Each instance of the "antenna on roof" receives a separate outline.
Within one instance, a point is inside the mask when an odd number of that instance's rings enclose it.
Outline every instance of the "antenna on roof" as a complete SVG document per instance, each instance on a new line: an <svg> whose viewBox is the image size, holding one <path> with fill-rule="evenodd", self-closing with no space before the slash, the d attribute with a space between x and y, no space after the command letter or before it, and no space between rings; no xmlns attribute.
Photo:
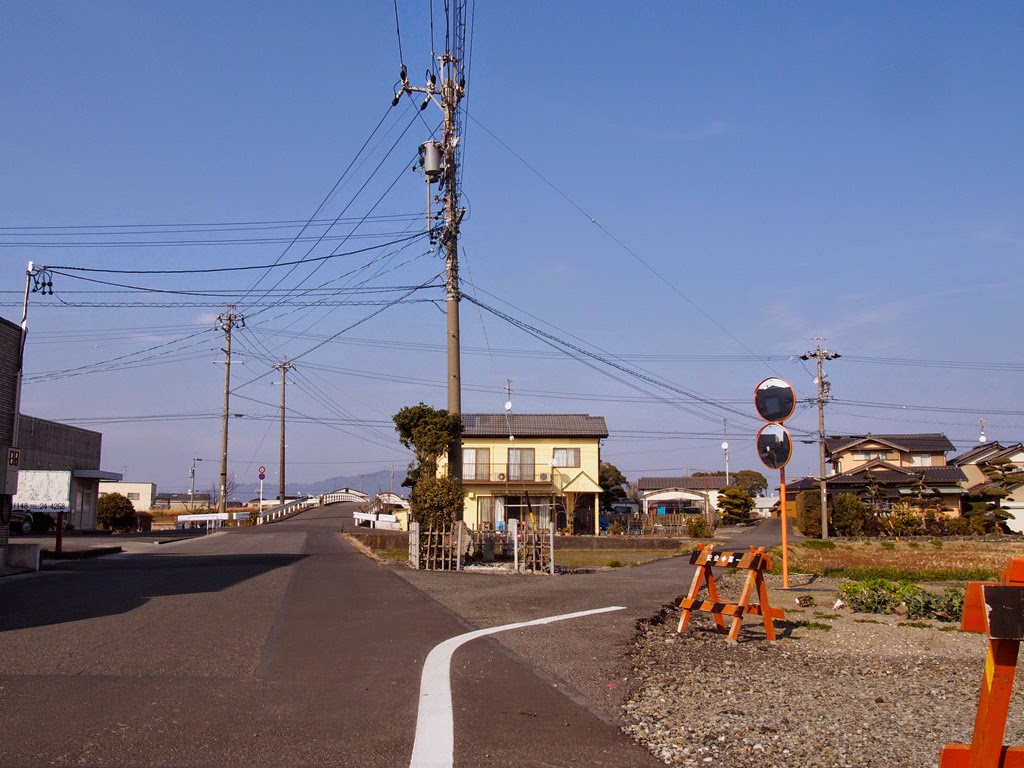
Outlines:
<svg viewBox="0 0 1024 768"><path fill-rule="evenodd" d="M987 442L987 438L984 431L984 422L987 420L983 417L978 419L980 426L980 434L978 440L979 443L983 443Z"/></svg>

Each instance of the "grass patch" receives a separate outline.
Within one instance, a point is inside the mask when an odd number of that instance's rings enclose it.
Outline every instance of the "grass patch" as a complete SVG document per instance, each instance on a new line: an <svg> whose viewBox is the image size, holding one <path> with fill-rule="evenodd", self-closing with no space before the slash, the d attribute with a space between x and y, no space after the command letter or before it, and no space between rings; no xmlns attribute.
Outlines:
<svg viewBox="0 0 1024 768"><path fill-rule="evenodd" d="M882 624L886 622L884 622L874 619L854 619L854 623L873 624Z"/></svg>
<svg viewBox="0 0 1024 768"><path fill-rule="evenodd" d="M346 534L342 534L343 538L365 555L380 562L391 563L404 563L408 562L408 548L370 547L359 537Z"/></svg>
<svg viewBox="0 0 1024 768"><path fill-rule="evenodd" d="M1024 543L1015 538L999 541L944 540L933 539L930 546L909 546L919 542L865 540L852 545L839 544L833 548L806 547L804 542L789 547L790 573L812 573L861 581L869 579L882 578L894 581L911 581L920 583L963 582L974 580L996 580L1012 558L1024 556ZM781 552L773 555L773 571L781 572Z"/></svg>
<svg viewBox="0 0 1024 768"><path fill-rule="evenodd" d="M907 622L900 622L897 626L903 627L907 627L925 629L931 629L933 626L925 622L915 621L911 621Z"/></svg>
<svg viewBox="0 0 1024 768"><path fill-rule="evenodd" d="M836 548L836 543L830 540L809 539L804 541L800 542L800 546L806 549L814 551L831 550Z"/></svg>
<svg viewBox="0 0 1024 768"><path fill-rule="evenodd" d="M816 618L828 620L835 620L841 618L840 615L834 613L818 612L814 612L813 615Z"/></svg>
<svg viewBox="0 0 1024 768"><path fill-rule="evenodd" d="M997 579L1000 571L981 568L931 568L925 569L903 568L892 566L856 566L841 568L825 568L822 572L825 576L848 579L856 581L867 581L877 579L931 583L978 581L989 581Z"/></svg>
<svg viewBox="0 0 1024 768"><path fill-rule="evenodd" d="M680 555L680 551L667 549L653 550L585 550L558 549L557 540L554 558L556 565L572 570L582 568L596 568L601 567L622 568Z"/></svg>

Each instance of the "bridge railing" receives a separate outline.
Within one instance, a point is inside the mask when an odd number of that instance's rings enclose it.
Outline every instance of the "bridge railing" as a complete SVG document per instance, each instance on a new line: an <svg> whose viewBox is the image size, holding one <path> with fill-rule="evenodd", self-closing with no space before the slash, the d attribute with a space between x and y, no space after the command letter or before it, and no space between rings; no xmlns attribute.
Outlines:
<svg viewBox="0 0 1024 768"><path fill-rule="evenodd" d="M321 505L320 497L310 497L303 499L298 499L270 509L262 512L258 516L258 524L263 524L273 522L287 518L305 509Z"/></svg>

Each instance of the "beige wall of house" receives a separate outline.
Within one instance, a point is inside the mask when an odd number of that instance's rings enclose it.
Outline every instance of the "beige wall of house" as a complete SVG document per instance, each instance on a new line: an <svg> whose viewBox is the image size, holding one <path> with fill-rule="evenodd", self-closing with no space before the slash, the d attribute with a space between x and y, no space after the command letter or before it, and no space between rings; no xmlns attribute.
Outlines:
<svg viewBox="0 0 1024 768"><path fill-rule="evenodd" d="M946 458L943 452L918 453L904 452L883 443L864 442L851 449L834 453L832 457L832 463L836 472L850 472L875 460L881 460L898 467L933 467L946 466Z"/></svg>
<svg viewBox="0 0 1024 768"><path fill-rule="evenodd" d="M512 517L545 527L551 522L559 523L558 508L568 509L575 500L576 510L591 509L593 528L585 533L599 533L599 482L600 444L597 438L484 438L468 437L463 439L463 482L466 492L464 519L471 528L502 528Z"/></svg>
<svg viewBox="0 0 1024 768"><path fill-rule="evenodd" d="M111 493L118 493L128 498L131 502L136 512L146 512L152 509L156 493L156 485L152 483L134 482L120 482L99 482L99 497Z"/></svg>

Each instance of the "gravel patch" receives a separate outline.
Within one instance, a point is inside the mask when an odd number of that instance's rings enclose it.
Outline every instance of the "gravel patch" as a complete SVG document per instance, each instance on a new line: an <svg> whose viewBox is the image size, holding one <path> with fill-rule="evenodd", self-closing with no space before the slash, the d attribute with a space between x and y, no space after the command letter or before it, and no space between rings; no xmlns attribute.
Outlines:
<svg viewBox="0 0 1024 768"><path fill-rule="evenodd" d="M622 729L670 766L722 766L732 768L784 766L828 767L865 766L935 767L943 744L970 742L987 646L985 636L960 631L958 626L929 621L925 627L914 626L897 616L877 616L833 608L838 586L829 580L791 581L791 590L781 591L778 577L769 577L770 602L786 611L786 620L776 623L777 642L767 642L760 616L745 620L739 643L730 644L715 629L711 614L695 614L684 634L676 634L680 611L669 605L648 621L639 621L629 657L632 668L630 693L622 708ZM1017 678L1004 744L1024 744L1024 699ZM718 581L724 595L737 595L740 577L727 576ZM814 605L799 609L795 599L802 594L813 597Z"/></svg>

